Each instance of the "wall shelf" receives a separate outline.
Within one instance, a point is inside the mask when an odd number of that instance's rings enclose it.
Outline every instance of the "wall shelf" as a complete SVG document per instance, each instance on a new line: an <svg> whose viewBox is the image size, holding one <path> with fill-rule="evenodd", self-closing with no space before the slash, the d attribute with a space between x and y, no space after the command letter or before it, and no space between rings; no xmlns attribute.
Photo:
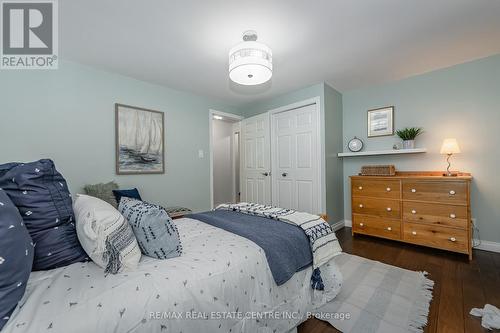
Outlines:
<svg viewBox="0 0 500 333"><path fill-rule="evenodd" d="M338 157L346 157L367 156L386 155L409 154L423 153L427 152L427 148L415 148L413 149L401 149L397 150L393 149L389 150L365 151L357 152L346 152L338 153Z"/></svg>

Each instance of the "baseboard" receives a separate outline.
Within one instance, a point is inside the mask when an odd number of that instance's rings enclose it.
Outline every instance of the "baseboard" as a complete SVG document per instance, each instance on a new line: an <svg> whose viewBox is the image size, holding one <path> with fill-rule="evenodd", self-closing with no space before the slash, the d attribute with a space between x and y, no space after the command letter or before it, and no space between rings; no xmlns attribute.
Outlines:
<svg viewBox="0 0 500 333"><path fill-rule="evenodd" d="M352 220L347 220L346 218L345 220L343 220L345 228L346 227L352 227Z"/></svg>
<svg viewBox="0 0 500 333"><path fill-rule="evenodd" d="M496 242L487 241L483 240L474 239L474 243L479 242L480 242L480 245L474 247L474 249L484 250L487 251L500 253L500 243Z"/></svg>
<svg viewBox="0 0 500 333"><path fill-rule="evenodd" d="M345 224L344 220L341 220L331 225L332 229L335 231L336 231L344 227L345 225Z"/></svg>

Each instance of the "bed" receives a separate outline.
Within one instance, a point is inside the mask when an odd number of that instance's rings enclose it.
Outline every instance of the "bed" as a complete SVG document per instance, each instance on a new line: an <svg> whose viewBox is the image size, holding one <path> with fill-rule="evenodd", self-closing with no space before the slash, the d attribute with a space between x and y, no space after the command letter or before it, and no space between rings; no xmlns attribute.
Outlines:
<svg viewBox="0 0 500 333"><path fill-rule="evenodd" d="M158 260L143 256L137 271L104 275L103 270L91 262L74 264L49 271L33 272L30 277L24 297L1 333L22 332L235 332L289 332L306 319L307 313L333 299L339 292L341 285L341 275L333 261L326 264L322 270L323 279L331 279L324 291L312 290L310 283L313 268L309 267L296 273L285 283L278 287L274 280L262 249L250 240L213 226L190 218L175 219L183 246L183 256L166 260Z"/></svg>

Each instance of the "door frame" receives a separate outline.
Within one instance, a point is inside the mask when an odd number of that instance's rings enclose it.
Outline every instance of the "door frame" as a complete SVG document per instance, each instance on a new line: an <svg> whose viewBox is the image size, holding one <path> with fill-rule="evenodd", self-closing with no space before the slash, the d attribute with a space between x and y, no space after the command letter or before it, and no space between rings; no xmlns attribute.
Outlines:
<svg viewBox="0 0 500 333"><path fill-rule="evenodd" d="M214 206L214 190L213 167L213 127L212 122L215 115L221 116L234 121L234 123L238 123L245 118L241 116L236 114L219 111L214 109L209 109L209 164L210 186L210 209L216 208ZM234 186L234 174L232 181ZM235 153L231 150L231 154ZM234 167L234 162L231 166Z"/></svg>
<svg viewBox="0 0 500 333"><path fill-rule="evenodd" d="M326 170L325 135L325 117L324 110L321 106L321 99L319 95L315 97L311 98L276 108L268 111L269 116L271 143L273 134L272 121L272 117L274 114L281 113L292 110L311 105L316 105L318 130L317 137L319 144L317 148L318 149L317 153L320 158L320 171L317 179L318 183L318 198L320 198L320 204L319 206L320 212L314 212L317 214L326 214ZM276 164L276 154L273 155L273 147L271 144L271 168L273 176L274 174L274 168ZM271 191L274 190L271 183Z"/></svg>
<svg viewBox="0 0 500 333"><path fill-rule="evenodd" d="M238 179L239 186L238 188L238 192L241 192L241 181L240 179L241 169L241 122L241 121L233 123L232 135L232 142L235 143L232 148L232 161L233 177L232 181L233 181L232 187L233 195L233 199L237 202L239 197L239 193L237 193L236 188L236 180ZM237 150L238 154L238 158L236 160L236 147L238 148ZM236 134L238 134L238 142L236 142ZM236 171L238 171L238 177L236 177ZM238 159L238 164L237 162Z"/></svg>

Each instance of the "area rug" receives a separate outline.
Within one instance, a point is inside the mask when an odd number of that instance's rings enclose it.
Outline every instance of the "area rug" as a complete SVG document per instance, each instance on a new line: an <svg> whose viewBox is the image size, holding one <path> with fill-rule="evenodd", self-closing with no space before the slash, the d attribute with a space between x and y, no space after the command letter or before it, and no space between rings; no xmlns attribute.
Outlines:
<svg viewBox="0 0 500 333"><path fill-rule="evenodd" d="M427 273L411 271L353 255L343 253L334 259L338 265L343 275L343 285L339 294L333 301L326 304L315 311L315 317L328 322L344 333L359 333L363 332L384 333L423 332L423 327L427 324L427 320L434 282L426 277Z"/></svg>

